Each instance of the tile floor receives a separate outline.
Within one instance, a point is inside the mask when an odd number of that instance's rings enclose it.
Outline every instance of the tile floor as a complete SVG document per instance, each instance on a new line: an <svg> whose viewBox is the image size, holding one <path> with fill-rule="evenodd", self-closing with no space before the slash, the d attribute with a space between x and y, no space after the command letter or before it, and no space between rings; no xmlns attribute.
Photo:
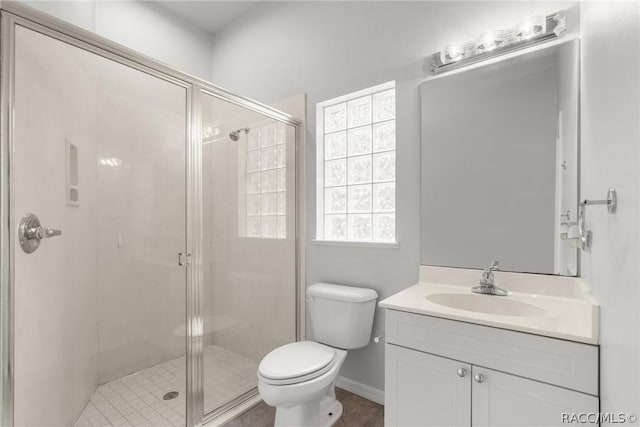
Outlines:
<svg viewBox="0 0 640 427"><path fill-rule="evenodd" d="M343 416L335 423L333 427L384 427L384 407L381 405L336 387L336 397L343 405ZM269 406L261 402L236 418L225 424L224 427L273 427L275 418L275 408Z"/></svg>
<svg viewBox="0 0 640 427"><path fill-rule="evenodd" d="M186 364L185 357L180 357L151 367L99 386L90 399L82 413L76 422L74 427L179 427L185 425L185 376ZM210 346L204 349L203 363L204 369L205 413L209 412L241 394L248 391L257 385L257 364L249 359L219 347ZM171 400L163 400L162 396L171 391L178 391L178 397Z"/></svg>

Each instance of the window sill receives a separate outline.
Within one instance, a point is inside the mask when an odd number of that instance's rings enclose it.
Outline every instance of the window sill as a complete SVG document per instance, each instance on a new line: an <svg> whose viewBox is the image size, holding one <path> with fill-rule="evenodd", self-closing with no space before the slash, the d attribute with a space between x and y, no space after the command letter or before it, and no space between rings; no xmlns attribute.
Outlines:
<svg viewBox="0 0 640 427"><path fill-rule="evenodd" d="M383 248L387 249L394 248L399 248L399 242L371 242L349 241L338 241L317 239L313 239L312 243L317 245L332 246L348 247L367 248Z"/></svg>

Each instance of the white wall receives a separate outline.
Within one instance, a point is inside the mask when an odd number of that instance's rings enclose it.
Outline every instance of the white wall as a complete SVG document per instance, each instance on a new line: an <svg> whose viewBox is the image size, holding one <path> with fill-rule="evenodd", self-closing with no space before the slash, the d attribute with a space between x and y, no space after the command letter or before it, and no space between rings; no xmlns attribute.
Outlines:
<svg viewBox="0 0 640 427"><path fill-rule="evenodd" d="M145 2L129 1L98 1L96 5L96 33L182 70L200 78L208 79L211 73L210 52L212 42L211 35L174 15L150 1Z"/></svg>
<svg viewBox="0 0 640 427"><path fill-rule="evenodd" d="M425 58L448 42L472 39L487 29L508 26L533 13L550 13L574 3L562 2L544 3L531 1L517 2L395 2L288 2L263 4L215 36L213 49L211 81L229 89L268 103L300 93L307 93L308 122L307 189L307 230L315 230L315 106L318 102L391 80L397 80L397 235L400 245L397 249L339 247L315 245L311 241L313 232L307 238L307 284L323 281L372 287L384 298L418 281L419 252L420 162L420 125L418 83L428 76ZM350 353L342 371L343 376L379 389L384 388L383 345L373 345ZM384 326L382 311L378 310L373 333L382 333Z"/></svg>
<svg viewBox="0 0 640 427"><path fill-rule="evenodd" d="M96 30L95 29L96 0L88 0L72 2L73 1L58 1L36 0L16 0L50 15L63 20L87 30L92 31Z"/></svg>
<svg viewBox="0 0 640 427"><path fill-rule="evenodd" d="M582 187L581 191L583 198L602 199L609 187L618 189L619 208L613 216L602 206L588 207L587 216L590 228L594 232L592 250L582 255L582 275L593 291L601 307L601 409L606 412L640 412L640 337L638 332L640 323L640 231L639 227L640 209L639 203L640 179L640 12L638 2L590 2L581 4L582 24L582 110L581 114L582 132Z"/></svg>
<svg viewBox="0 0 640 427"><path fill-rule="evenodd" d="M211 74L210 54L212 43L211 35L178 17L151 1L135 1L131 0L117 1L92 0L70 1L43 1L19 0L26 4L58 18L93 32L200 78L209 79Z"/></svg>

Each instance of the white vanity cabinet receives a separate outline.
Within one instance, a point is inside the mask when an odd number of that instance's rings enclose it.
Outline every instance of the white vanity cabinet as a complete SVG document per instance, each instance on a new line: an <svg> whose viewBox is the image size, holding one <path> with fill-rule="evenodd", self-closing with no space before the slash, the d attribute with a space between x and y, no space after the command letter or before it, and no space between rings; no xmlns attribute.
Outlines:
<svg viewBox="0 0 640 427"><path fill-rule="evenodd" d="M562 414L598 412L598 346L562 340L429 316L386 309L385 426L563 426Z"/></svg>
<svg viewBox="0 0 640 427"><path fill-rule="evenodd" d="M473 378L472 391L472 418L474 426L516 426L520 425L535 426L566 426L568 421L562 422L562 414L594 413L598 412L599 405L597 397L587 394L484 368L473 366L473 374L483 375L483 381L479 384Z"/></svg>
<svg viewBox="0 0 640 427"><path fill-rule="evenodd" d="M471 422L471 383L469 379L471 372L471 365L386 343L385 352L386 361L385 384L385 426L469 426ZM457 376L459 371L465 373L465 377Z"/></svg>

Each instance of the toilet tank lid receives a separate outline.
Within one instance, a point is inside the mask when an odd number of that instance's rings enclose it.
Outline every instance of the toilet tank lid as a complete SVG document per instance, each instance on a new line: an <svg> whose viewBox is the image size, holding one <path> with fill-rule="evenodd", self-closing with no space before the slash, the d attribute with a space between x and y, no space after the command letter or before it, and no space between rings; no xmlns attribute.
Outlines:
<svg viewBox="0 0 640 427"><path fill-rule="evenodd" d="M315 283L307 288L307 295L336 300L348 302L364 302L377 299L378 295L376 291L372 289L357 287L325 283Z"/></svg>

